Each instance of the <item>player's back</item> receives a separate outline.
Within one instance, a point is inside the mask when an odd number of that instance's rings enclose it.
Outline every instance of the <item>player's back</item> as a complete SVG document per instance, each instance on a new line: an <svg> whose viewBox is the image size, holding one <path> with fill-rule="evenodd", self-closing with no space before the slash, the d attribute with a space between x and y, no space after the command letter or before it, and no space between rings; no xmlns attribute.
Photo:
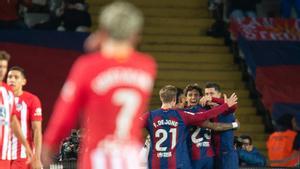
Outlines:
<svg viewBox="0 0 300 169"><path fill-rule="evenodd" d="M90 156L90 152L96 156L106 147L111 146L106 144L111 144L115 149L119 145L114 145L115 141L123 141L128 140L133 141L138 141L141 135L140 122L138 118L141 112L145 112L152 90L155 75L156 67L154 60L151 58L141 53L133 52L129 58L117 60L112 58L107 58L102 56L97 53L86 56L79 60L78 66L81 72L78 72L82 79L82 89L81 100L83 107L84 129L83 146L82 150L87 151L86 153ZM80 161L85 164L89 157L83 155L85 159ZM121 144L126 144L126 141ZM87 166L84 164L80 166Z"/></svg>
<svg viewBox="0 0 300 169"><path fill-rule="evenodd" d="M140 140L141 134L141 121L137 118L146 110L152 90L156 71L156 65L153 59L147 55L132 51L126 58L118 59L114 56L110 57L104 56L99 52L85 55L80 57L74 64L65 83L54 109L51 120L44 135L44 140L45 144L54 147L67 135L69 130L75 126L77 121L80 120L83 130L80 149L79 168L83 169L98 168L104 169L117 168L129 168L131 169L138 168L138 164L135 158L138 154L141 144Z"/></svg>
<svg viewBox="0 0 300 169"><path fill-rule="evenodd" d="M188 128L184 122L184 121L180 115L179 110L171 109L156 109L158 110L151 111L148 118L147 123L147 129L149 132L151 138L151 142L149 155L148 159L149 169L187 169L191 168L190 158L188 153L187 140Z"/></svg>
<svg viewBox="0 0 300 169"><path fill-rule="evenodd" d="M211 129L194 126L192 126L190 132L190 138L188 139L189 143L191 156L192 160L196 160L205 159L208 157L210 157L214 156L214 152L211 143L212 145L211 134ZM189 111L195 113L200 111L201 110L205 110L205 108L200 105L195 106L186 108L184 109L187 111Z"/></svg>

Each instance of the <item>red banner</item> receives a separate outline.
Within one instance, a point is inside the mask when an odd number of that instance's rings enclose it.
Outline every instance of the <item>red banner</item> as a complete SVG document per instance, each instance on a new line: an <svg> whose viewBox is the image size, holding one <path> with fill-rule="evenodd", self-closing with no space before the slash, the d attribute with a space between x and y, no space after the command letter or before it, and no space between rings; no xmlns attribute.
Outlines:
<svg viewBox="0 0 300 169"><path fill-rule="evenodd" d="M239 38L237 37L241 36L249 40L272 40L276 41L280 40L285 41L300 41L300 19L296 19L268 18L246 18L243 20L232 20L230 26L230 31L232 34L234 38Z"/></svg>

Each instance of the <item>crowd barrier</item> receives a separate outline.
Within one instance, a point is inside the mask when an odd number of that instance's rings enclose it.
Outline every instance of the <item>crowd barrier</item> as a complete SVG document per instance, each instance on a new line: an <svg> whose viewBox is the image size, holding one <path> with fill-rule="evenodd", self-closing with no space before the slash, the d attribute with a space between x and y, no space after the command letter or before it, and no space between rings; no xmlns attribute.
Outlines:
<svg viewBox="0 0 300 169"><path fill-rule="evenodd" d="M77 161L75 160L66 160L58 162L57 162L53 164L51 164L49 169L77 169L77 165L76 167Z"/></svg>
<svg viewBox="0 0 300 169"><path fill-rule="evenodd" d="M57 162L51 165L50 168L51 169L77 169L76 164L76 160L67 160L65 161ZM240 169L300 169L300 167L267 167L269 166L263 167L250 167L242 166L244 167L240 167Z"/></svg>

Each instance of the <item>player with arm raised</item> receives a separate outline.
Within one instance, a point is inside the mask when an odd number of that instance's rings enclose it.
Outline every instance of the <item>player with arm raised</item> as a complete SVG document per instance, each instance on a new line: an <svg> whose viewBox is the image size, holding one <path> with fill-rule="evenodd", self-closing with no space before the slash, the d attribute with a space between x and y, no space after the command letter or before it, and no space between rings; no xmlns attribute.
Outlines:
<svg viewBox="0 0 300 169"><path fill-rule="evenodd" d="M200 169L212 169L214 166L214 160L213 158L215 154L214 149L212 143L212 139L211 130L220 131L230 130L238 126L233 125L237 122L227 123L212 122L207 120L200 125L196 126L192 126L190 131L189 146L189 150L191 155L193 168ZM200 98L202 94L202 89L196 84L190 84L186 86L184 92L186 97L187 107L184 109L193 113L203 110L207 110L207 107L203 107L200 103ZM212 101L218 101L215 97ZM231 96L236 97L234 94Z"/></svg>
<svg viewBox="0 0 300 169"><path fill-rule="evenodd" d="M176 96L177 90L175 86L167 85L161 89L159 93L162 104L161 108L150 112L145 114L141 118L144 124L150 135L150 150L148 158L148 169L191 169L191 163L189 154L188 150L187 139L189 131L189 127L192 125L200 125L206 120L216 116L221 113L226 111L230 107L236 104L237 98L235 97L230 97L224 104L219 106L214 109L207 111L200 111L196 113L189 112L181 110L176 108Z"/></svg>
<svg viewBox="0 0 300 169"><path fill-rule="evenodd" d="M213 134L213 138L216 156L215 155L216 168L219 169L238 169L239 165L238 159L238 155L234 147L234 130L228 130L224 131L214 131ZM222 97L221 87L217 83L211 82L210 82L206 84L205 89L205 96L207 97L214 98L218 98L218 103L207 100L206 106L207 105L211 108L213 108L220 105L224 103L224 100L220 97ZM231 124L232 123L236 121L234 114L236 110L237 106L233 106L230 110L214 118L213 119L214 122Z"/></svg>

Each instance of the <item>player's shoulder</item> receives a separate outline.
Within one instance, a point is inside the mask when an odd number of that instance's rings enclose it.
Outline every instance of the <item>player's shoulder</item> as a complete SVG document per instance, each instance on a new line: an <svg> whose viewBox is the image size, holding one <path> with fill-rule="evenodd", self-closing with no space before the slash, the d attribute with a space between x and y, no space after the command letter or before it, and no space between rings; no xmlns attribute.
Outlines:
<svg viewBox="0 0 300 169"><path fill-rule="evenodd" d="M27 91L23 91L23 94L19 97L26 102L28 104L32 104L39 103L40 101L40 99L36 95L32 93Z"/></svg>
<svg viewBox="0 0 300 169"><path fill-rule="evenodd" d="M155 62L154 58L149 54L137 51L135 51L134 54L135 56L139 57L139 58L144 60L147 61L151 62Z"/></svg>
<svg viewBox="0 0 300 169"><path fill-rule="evenodd" d="M38 96L28 91L23 91L23 92L22 96L30 99L39 99Z"/></svg>
<svg viewBox="0 0 300 169"><path fill-rule="evenodd" d="M168 109L164 109L161 108L157 109L150 111L150 114L155 115L168 113L167 114L177 113L181 111L181 110L176 108Z"/></svg>
<svg viewBox="0 0 300 169"><path fill-rule="evenodd" d="M72 72L76 72L77 75L80 76L88 74L87 72L90 72L94 70L94 66L95 67L98 65L99 68L99 64L98 64L101 57L100 56L99 52L93 52L95 53L90 53L84 54L78 57L74 62L72 66Z"/></svg>
<svg viewBox="0 0 300 169"><path fill-rule="evenodd" d="M88 53L84 54L77 58L76 63L83 64L88 64L93 63L97 60L100 60L98 59L102 57L101 56L99 52L95 52L91 53Z"/></svg>
<svg viewBox="0 0 300 169"><path fill-rule="evenodd" d="M162 112L162 110L163 109L160 108L156 109L149 111L149 114L153 114Z"/></svg>
<svg viewBox="0 0 300 169"><path fill-rule="evenodd" d="M1 87L5 88L7 91L11 91L12 92L13 91L12 87L3 82L0 82L1 83L0 86Z"/></svg>
<svg viewBox="0 0 300 169"><path fill-rule="evenodd" d="M140 62L145 63L149 66L151 66L151 65L155 67L156 67L156 62L154 58L150 55L149 54L136 51L134 53L135 58L134 56L134 59L138 59Z"/></svg>

